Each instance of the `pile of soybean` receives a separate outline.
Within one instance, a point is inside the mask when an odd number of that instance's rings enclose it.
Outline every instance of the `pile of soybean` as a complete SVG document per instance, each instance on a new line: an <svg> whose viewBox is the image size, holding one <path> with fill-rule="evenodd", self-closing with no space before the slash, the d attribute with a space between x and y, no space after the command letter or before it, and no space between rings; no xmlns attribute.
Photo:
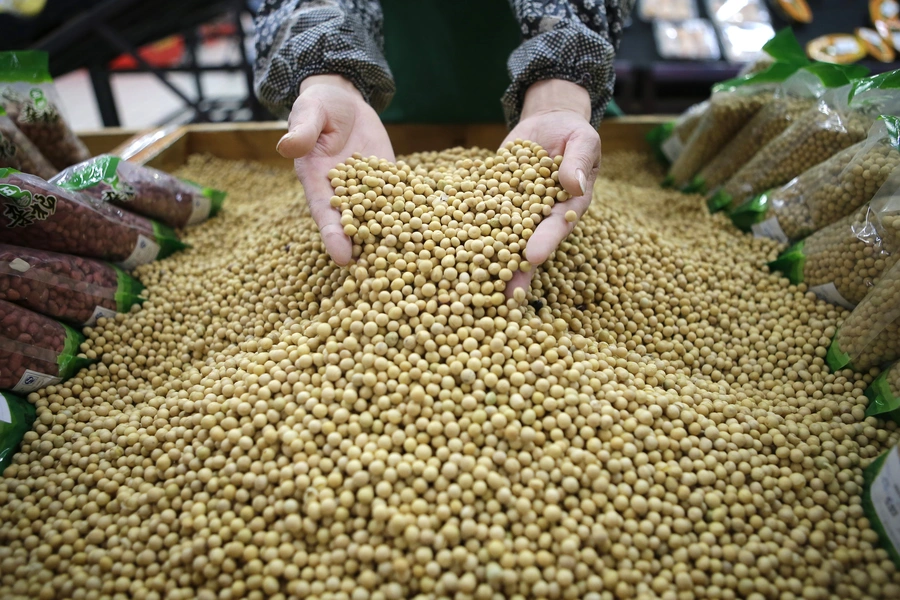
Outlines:
<svg viewBox="0 0 900 600"><path fill-rule="evenodd" d="M194 248L137 270L149 297L143 307L88 329L84 351L100 361L66 382L31 395L39 418L0 483L0 598L228 599L453 597L458 598L900 598L900 578L863 514L862 468L899 438L897 425L866 417L864 389L876 373L829 372L823 357L844 312L765 269L778 246L735 231L721 215L709 216L698 197L657 189L651 158L634 154L609 155L591 208L547 264L528 266L526 241L543 218L565 218L565 197L557 182L557 161L535 146L516 143L497 153L473 149L409 156L404 164L356 158L331 171L335 205L354 241L355 263L339 268L327 256L291 171L195 156L179 174L229 191L227 211L185 234ZM531 295L504 299L506 280L518 268L536 269Z"/></svg>

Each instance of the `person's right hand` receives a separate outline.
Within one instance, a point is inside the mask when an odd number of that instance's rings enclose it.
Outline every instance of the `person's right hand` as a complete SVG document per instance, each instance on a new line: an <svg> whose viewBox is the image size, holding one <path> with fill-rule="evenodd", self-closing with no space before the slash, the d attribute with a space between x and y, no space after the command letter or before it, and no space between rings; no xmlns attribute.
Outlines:
<svg viewBox="0 0 900 600"><path fill-rule="evenodd" d="M306 78L300 86L300 93L292 108L288 123L289 131L278 143L277 150L283 157L295 159L295 171L304 188L311 215L317 224L327 251L334 261L340 265L347 265L352 257L352 242L342 229L339 210L329 206L333 191L327 172L355 153L395 161L394 154L389 137L377 114L351 82L338 75L319 75Z"/></svg>

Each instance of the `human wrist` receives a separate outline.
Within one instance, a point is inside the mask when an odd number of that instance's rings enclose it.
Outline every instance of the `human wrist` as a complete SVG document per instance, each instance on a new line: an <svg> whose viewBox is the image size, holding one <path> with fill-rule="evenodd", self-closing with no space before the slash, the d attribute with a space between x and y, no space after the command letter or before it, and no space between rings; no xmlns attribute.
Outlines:
<svg viewBox="0 0 900 600"><path fill-rule="evenodd" d="M362 94L352 82L341 75L331 74L322 74L320 75L312 75L303 79L299 87L299 93L301 94L312 87L319 85L324 85L338 88L358 97L359 99L363 99Z"/></svg>
<svg viewBox="0 0 900 600"><path fill-rule="evenodd" d="M558 79L549 79L539 81L533 84L526 90L521 113L521 119L544 113L556 111L567 111L575 113L589 121L591 117L591 99L588 90L580 85L566 80Z"/></svg>

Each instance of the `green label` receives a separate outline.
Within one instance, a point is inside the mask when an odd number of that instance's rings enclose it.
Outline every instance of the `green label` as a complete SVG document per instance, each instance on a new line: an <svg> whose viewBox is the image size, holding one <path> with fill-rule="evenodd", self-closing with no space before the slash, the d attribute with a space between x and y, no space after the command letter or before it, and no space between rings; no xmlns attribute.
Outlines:
<svg viewBox="0 0 900 600"><path fill-rule="evenodd" d="M117 308L117 312L128 312L134 304L142 304L145 300L141 295L145 288L141 282L118 267L114 265L109 265L115 270L117 277L117 288L115 293L115 297Z"/></svg>
<svg viewBox="0 0 900 600"><path fill-rule="evenodd" d="M8 183L2 183L0 187L0 196L3 200L3 215L7 220L7 228L26 227L37 221L44 221L55 213L57 198L53 195L37 194Z"/></svg>
<svg viewBox="0 0 900 600"><path fill-rule="evenodd" d="M817 76L826 88L838 88L865 77L870 73L869 69L860 65L842 65L819 62L815 62L803 68L803 69Z"/></svg>
<svg viewBox="0 0 900 600"><path fill-rule="evenodd" d="M849 92L848 100L851 101L856 97L862 94L875 90L895 89L900 88L900 70L896 70L860 79L854 83Z"/></svg>
<svg viewBox="0 0 900 600"><path fill-rule="evenodd" d="M881 547L886 551L896 566L900 569L900 551L893 546L876 511L872 500L871 489L885 461L891 452L898 452L897 448L893 447L879 456L863 470L864 481L862 499L862 506L865 514L869 521L872 528L876 533L881 543Z"/></svg>
<svg viewBox="0 0 900 600"><path fill-rule="evenodd" d="M162 259L176 252L191 246L181 241L173 229L156 221L151 221L153 229L153 233L156 240L160 247L160 251L156 259Z"/></svg>
<svg viewBox="0 0 900 600"><path fill-rule="evenodd" d="M49 72L49 56L47 52L32 50L21 50L17 51L0 52L0 81L9 82L48 83L53 81Z"/></svg>
<svg viewBox="0 0 900 600"><path fill-rule="evenodd" d="M792 283L796 285L804 281L805 254L803 250L804 246L804 242L802 241L797 243L784 252L775 260L769 263L770 270L782 272Z"/></svg>
<svg viewBox="0 0 900 600"><path fill-rule="evenodd" d="M752 231L752 226L765 220L768 211L769 203L769 192L758 195L734 209L729 215L734 225L743 231L748 232Z"/></svg>
<svg viewBox="0 0 900 600"><path fill-rule="evenodd" d="M710 213L716 213L730 206L732 200L732 196L722 190L720 190L707 200L707 206Z"/></svg>
<svg viewBox="0 0 900 600"><path fill-rule="evenodd" d="M65 171L53 179L52 183L69 190L78 191L89 190L94 187L103 186L100 197L103 202L124 203L132 201L136 196L136 190L130 185L120 179L117 171L121 158L107 155L102 155L74 166Z"/></svg>
<svg viewBox="0 0 900 600"><path fill-rule="evenodd" d="M896 422L900 423L900 400L893 395L888 379L888 375L892 372L893 368L881 373L868 387L865 392L870 401L866 411L866 416L875 416L888 414Z"/></svg>
<svg viewBox="0 0 900 600"><path fill-rule="evenodd" d="M11 464L13 456L24 436L31 428L35 419L36 413L35 407L25 399L8 392L1 392L0 397L0 478L4 471Z"/></svg>
<svg viewBox="0 0 900 600"><path fill-rule="evenodd" d="M70 378L82 368L95 362L85 357L78 357L80 345L84 342L84 338L82 334L67 325L62 324L66 332L66 338L63 350L60 353L57 358L58 370L58 376L64 381Z"/></svg>
<svg viewBox="0 0 900 600"><path fill-rule="evenodd" d="M705 179L698 175L697 175L687 184L680 190L685 193L695 193L704 194L707 192L707 188Z"/></svg>
<svg viewBox="0 0 900 600"><path fill-rule="evenodd" d="M889 115L881 115L879 118L884 124L887 133L889 145L896 149L900 149L900 117Z"/></svg>
<svg viewBox="0 0 900 600"><path fill-rule="evenodd" d="M674 185L674 180L675 182L674 176L670 175L669 175L660 183L661 187L666 188L672 188Z"/></svg>
<svg viewBox="0 0 900 600"><path fill-rule="evenodd" d="M839 330L835 335L828 349L826 357L826 361L830 369L834 372L846 368L853 368L848 354L841 350L838 340Z"/></svg>

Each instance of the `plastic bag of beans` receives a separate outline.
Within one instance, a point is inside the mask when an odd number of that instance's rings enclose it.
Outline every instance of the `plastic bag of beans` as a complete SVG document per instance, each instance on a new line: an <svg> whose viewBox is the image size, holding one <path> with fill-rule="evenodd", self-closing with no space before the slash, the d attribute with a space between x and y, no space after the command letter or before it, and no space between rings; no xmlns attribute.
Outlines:
<svg viewBox="0 0 900 600"><path fill-rule="evenodd" d="M826 360L832 371L849 368L862 372L894 361L900 358L900 263L895 262L893 266L887 270L838 329L827 352Z"/></svg>
<svg viewBox="0 0 900 600"><path fill-rule="evenodd" d="M20 393L28 393L65 380L92 361L78 355L79 347L84 340L82 335L70 327L52 319L0 299L0 377L0 388Z"/></svg>
<svg viewBox="0 0 900 600"><path fill-rule="evenodd" d="M79 192L66 190L35 177L9 169L0 170L0 243L4 243L89 257L114 262L126 270L157 260L186 247L169 227L96 200Z"/></svg>
<svg viewBox="0 0 900 600"><path fill-rule="evenodd" d="M827 90L847 85L852 81L868 74L868 70L862 67L833 65L822 63L815 63L799 70L782 83L775 91L773 100L761 108L755 115L695 177L685 191L704 193L714 190L727 181L764 146L790 126L796 119L814 106L818 98Z"/></svg>
<svg viewBox="0 0 900 600"><path fill-rule="evenodd" d="M27 173L33 174L45 179L52 177L57 171L47 160L27 137L22 133L5 113L4 109L0 105L0 168L12 168Z"/></svg>
<svg viewBox="0 0 900 600"><path fill-rule="evenodd" d="M684 149L672 165L662 185L683 188L763 106L772 100L776 87L809 62L803 54L802 62L796 58L799 45L791 32L787 30L776 35L766 46L765 50L777 60L765 70L726 81L714 87L709 107L695 128ZM782 54L786 60L781 59Z"/></svg>
<svg viewBox="0 0 900 600"><path fill-rule="evenodd" d="M711 212L735 208L755 196L775 187L783 185L807 170L866 138L868 131L879 115L900 114L900 72L892 72L860 80L851 85L827 92L814 107L796 119L794 123L766 145L707 201Z"/></svg>
<svg viewBox="0 0 900 600"><path fill-rule="evenodd" d="M810 169L780 188L765 192L736 208L730 215L736 225L746 231L753 231L757 237L767 237L783 242L801 239L849 214L879 194L889 193L897 187L885 186L900 163L900 119L892 116L881 116L870 129L866 140L856 144Z"/></svg>
<svg viewBox="0 0 900 600"><path fill-rule="evenodd" d="M100 201L112 203L137 213L157 220L171 227L181 227L197 224L218 213L225 197L224 192L210 188L203 188L158 170L132 163L113 156L102 155L66 169L49 181L63 188L84 193Z"/></svg>
<svg viewBox="0 0 900 600"><path fill-rule="evenodd" d="M900 363L895 363L884 371L867 387L865 394L869 400L869 404L865 413L867 417L874 417L889 418L900 424Z"/></svg>
<svg viewBox="0 0 900 600"><path fill-rule="evenodd" d="M58 171L91 157L86 147L70 128L60 112L60 102L49 71L47 53L38 51L0 52L0 99L8 115Z"/></svg>
<svg viewBox="0 0 900 600"><path fill-rule="evenodd" d="M13 456L26 433L31 430L36 414L35 406L22 398L8 392L0 392L0 477L11 462Z"/></svg>
<svg viewBox="0 0 900 600"><path fill-rule="evenodd" d="M140 295L144 288L141 283L114 265L91 259L70 255L0 244L0 299L15 303L45 315L79 326L94 326L100 317L113 318L117 312L126 312L135 304L141 304L143 300Z"/></svg>
<svg viewBox="0 0 900 600"><path fill-rule="evenodd" d="M658 160L664 165L668 165L678 158L682 151L685 143L690 137L709 106L709 101L705 101L692 106L675 120L660 125L648 132L646 138Z"/></svg>
<svg viewBox="0 0 900 600"><path fill-rule="evenodd" d="M900 444L880 455L863 470L862 509L872 528L877 534L880 547L884 549L895 565L900 569Z"/></svg>

